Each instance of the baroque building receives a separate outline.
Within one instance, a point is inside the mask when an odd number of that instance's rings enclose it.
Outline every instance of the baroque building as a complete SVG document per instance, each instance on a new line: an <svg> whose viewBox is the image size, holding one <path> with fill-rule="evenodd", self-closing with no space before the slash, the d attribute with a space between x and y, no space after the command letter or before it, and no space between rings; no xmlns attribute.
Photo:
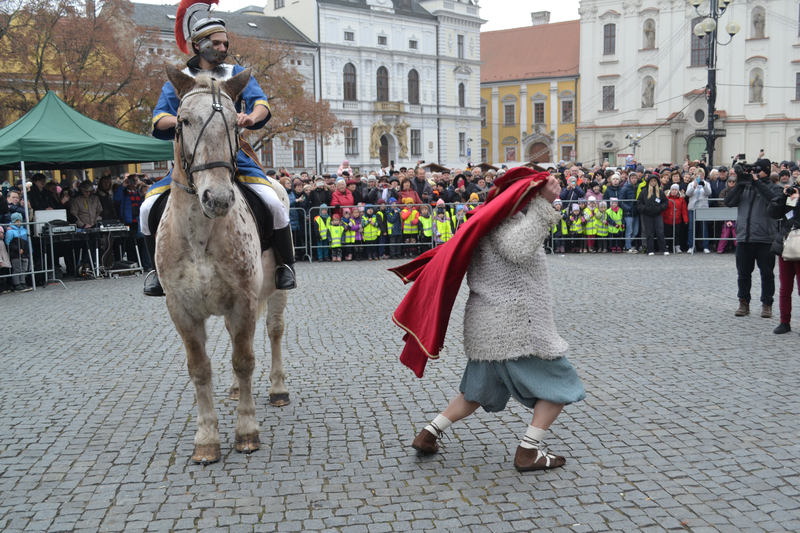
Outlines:
<svg viewBox="0 0 800 533"><path fill-rule="evenodd" d="M580 21L549 23L550 12L532 13L532 26L482 33L481 38L481 56L483 63L481 71L481 146L480 161L494 165L506 164L511 167L528 162L536 162L545 166L560 160L575 161L577 156L575 130L579 100L579 49ZM519 55L517 50L536 50L536 53Z"/></svg>
<svg viewBox="0 0 800 533"><path fill-rule="evenodd" d="M480 26L486 21L480 19L478 6L470 0L267 0L264 15L284 18L319 47L318 75L321 97L330 102L331 109L340 119L350 121L352 125L340 138L320 147L319 172L333 172L346 158L353 168L364 171L383 166L413 166L419 160L453 166L470 161L471 139L479 139Z"/></svg>
<svg viewBox="0 0 800 533"><path fill-rule="evenodd" d="M646 165L700 159L706 154L706 140L695 132L707 128L708 104L706 100L708 38L700 39L693 32L694 26L709 14L709 0L703 0L697 11L687 0L580 0L580 66L584 96L581 100L578 127L578 153L583 162L600 162L607 158L611 164L623 164L618 159L633 152L634 148L626 136L642 135L636 157ZM726 136L716 140L714 165L729 165L736 154L744 153L751 162L762 148L772 160L800 160L800 32L797 3L772 0L733 0L718 22L717 75L716 128L726 130ZM741 23L741 31L730 39L724 28L731 19Z"/></svg>

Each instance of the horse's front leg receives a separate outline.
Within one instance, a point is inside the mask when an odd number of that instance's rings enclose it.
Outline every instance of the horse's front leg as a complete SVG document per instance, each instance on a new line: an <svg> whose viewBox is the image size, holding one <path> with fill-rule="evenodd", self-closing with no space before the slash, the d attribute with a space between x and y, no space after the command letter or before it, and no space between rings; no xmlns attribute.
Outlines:
<svg viewBox="0 0 800 533"><path fill-rule="evenodd" d="M167 303L170 314L178 332L181 336L186 350L188 371L195 388L198 408L198 429L195 436L195 448L191 459L197 463L212 463L220 460L220 440L218 430L218 419L214 409L212 383L212 369L210 360L205 350L206 334L204 321L198 320L190 315L183 306L168 294Z"/></svg>
<svg viewBox="0 0 800 533"><path fill-rule="evenodd" d="M239 394L237 409L237 420L235 430L235 442L234 447L236 451L249 453L260 448L259 429L255 414L255 404L252 394L252 378L255 366L255 360L253 345L257 315L257 305L253 304L240 311L233 314L226 320L231 337L233 347L232 354L232 363Z"/></svg>
<svg viewBox="0 0 800 533"><path fill-rule="evenodd" d="M271 406L284 406L290 404L289 392L285 382L285 372L282 359L281 344L285 326L284 317L284 311L288 301L288 291L276 291L268 300L267 329L270 340L271 358L269 402Z"/></svg>
<svg viewBox="0 0 800 533"><path fill-rule="evenodd" d="M233 373L232 381L229 390L229 400L239 400L239 382L237 377L235 373ZM225 317L224 322L225 322L225 326L231 338L233 338L233 334L227 317Z"/></svg>

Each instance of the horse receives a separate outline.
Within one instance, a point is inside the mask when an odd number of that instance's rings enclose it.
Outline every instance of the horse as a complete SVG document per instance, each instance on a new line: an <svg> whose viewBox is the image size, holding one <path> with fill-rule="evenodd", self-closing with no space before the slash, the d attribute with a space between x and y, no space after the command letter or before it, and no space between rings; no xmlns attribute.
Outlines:
<svg viewBox="0 0 800 533"><path fill-rule="evenodd" d="M281 351L287 291L276 290L274 281L277 262L271 250L262 252L256 222L241 192L234 182L239 140L235 102L250 80L250 68L224 82L202 74L194 79L171 65L166 65L167 75L180 99L174 147L173 187L157 230L155 260L170 316L185 345L189 375L195 387L198 409L198 427L194 441L193 462L206 464L218 461L221 457L218 421L213 403L211 363L205 348L207 338L205 324L210 315L222 316L231 339L234 379L229 392L232 399L238 398L234 448L239 452L251 453L260 447L259 428L252 391L252 376L255 365L253 344L256 325L265 308L272 359L270 374L270 404L280 406L290 403ZM273 180L273 186L288 210L288 198L283 187Z"/></svg>

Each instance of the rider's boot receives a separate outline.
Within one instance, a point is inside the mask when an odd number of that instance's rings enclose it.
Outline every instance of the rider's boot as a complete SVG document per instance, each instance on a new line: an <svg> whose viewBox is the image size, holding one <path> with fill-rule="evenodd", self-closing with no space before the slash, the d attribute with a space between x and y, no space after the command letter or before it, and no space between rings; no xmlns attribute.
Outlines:
<svg viewBox="0 0 800 533"><path fill-rule="evenodd" d="M147 282L143 289L144 294L147 296L154 296L158 297L166 295L165 294L159 280L157 271L154 268L152 275L148 275L146 279ZM147 251L150 257L151 264L155 267L155 259L154 255L156 247L155 236L145 234L144 239Z"/></svg>
<svg viewBox="0 0 800 533"><path fill-rule="evenodd" d="M277 266L275 277L276 289L281 290L288 290L296 288L296 281L294 267L294 250L293 246L291 229L288 225L284 228L273 230L272 237L273 245L279 265Z"/></svg>

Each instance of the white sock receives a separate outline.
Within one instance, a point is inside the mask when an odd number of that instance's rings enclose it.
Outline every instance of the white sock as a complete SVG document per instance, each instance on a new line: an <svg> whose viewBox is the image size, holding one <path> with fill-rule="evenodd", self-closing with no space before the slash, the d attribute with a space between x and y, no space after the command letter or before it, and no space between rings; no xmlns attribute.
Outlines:
<svg viewBox="0 0 800 533"><path fill-rule="evenodd" d="M452 424L452 422L441 414L438 414L431 423L424 428L434 435L438 437L440 432L442 432L449 428Z"/></svg>
<svg viewBox="0 0 800 533"><path fill-rule="evenodd" d="M528 428L524 437L520 444L521 447L528 449L538 449L540 444L547 432L546 430L540 429L530 425Z"/></svg>

